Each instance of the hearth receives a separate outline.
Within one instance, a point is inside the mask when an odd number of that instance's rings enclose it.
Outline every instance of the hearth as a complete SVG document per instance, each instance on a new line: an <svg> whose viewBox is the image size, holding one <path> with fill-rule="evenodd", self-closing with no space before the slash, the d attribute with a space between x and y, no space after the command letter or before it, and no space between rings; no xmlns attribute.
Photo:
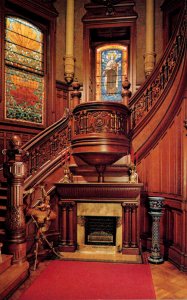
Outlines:
<svg viewBox="0 0 187 300"><path fill-rule="evenodd" d="M85 244L88 245L102 245L115 246L116 244L116 217L94 216L86 216L85 219Z"/></svg>

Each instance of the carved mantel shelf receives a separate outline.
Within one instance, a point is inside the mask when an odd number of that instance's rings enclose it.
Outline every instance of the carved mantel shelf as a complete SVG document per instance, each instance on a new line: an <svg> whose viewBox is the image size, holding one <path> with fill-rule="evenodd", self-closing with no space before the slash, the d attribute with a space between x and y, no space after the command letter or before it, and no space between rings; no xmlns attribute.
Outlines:
<svg viewBox="0 0 187 300"><path fill-rule="evenodd" d="M99 202L121 202L125 201L130 202L137 202L140 194L141 189L144 185L141 183L132 184L128 183L66 183L68 184L60 183L56 183L56 187L60 200L73 200L79 202L79 201L84 202L90 201Z"/></svg>

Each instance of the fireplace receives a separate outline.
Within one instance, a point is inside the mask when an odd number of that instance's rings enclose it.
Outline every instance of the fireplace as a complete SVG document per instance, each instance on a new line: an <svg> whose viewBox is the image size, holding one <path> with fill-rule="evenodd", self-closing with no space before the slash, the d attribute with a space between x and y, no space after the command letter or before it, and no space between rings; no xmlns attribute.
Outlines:
<svg viewBox="0 0 187 300"><path fill-rule="evenodd" d="M88 202L86 203L78 202L77 205L77 242L79 250L83 252L95 251L99 251L118 252L122 247L122 207L120 203L92 203Z"/></svg>
<svg viewBox="0 0 187 300"><path fill-rule="evenodd" d="M112 254L120 253L130 255L139 255L139 211L140 191L143 184L121 183L56 183L57 191L59 195L59 205L60 235L59 250L65 252L75 252L76 250L80 253L114 253ZM94 226L91 225L93 222Z"/></svg>
<svg viewBox="0 0 187 300"><path fill-rule="evenodd" d="M115 246L116 244L116 217L95 216L86 216L85 219L85 244L88 245L102 245Z"/></svg>

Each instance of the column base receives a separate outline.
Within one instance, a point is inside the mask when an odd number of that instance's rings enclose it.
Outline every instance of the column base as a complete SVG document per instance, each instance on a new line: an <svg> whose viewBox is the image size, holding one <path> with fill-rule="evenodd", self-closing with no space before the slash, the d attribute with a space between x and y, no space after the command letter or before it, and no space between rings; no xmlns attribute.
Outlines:
<svg viewBox="0 0 187 300"><path fill-rule="evenodd" d="M149 258L148 256L148 261L151 263L156 264L160 264L164 263L164 259L162 257L154 258L150 256Z"/></svg>
<svg viewBox="0 0 187 300"><path fill-rule="evenodd" d="M59 245L58 247L58 251L61 252L75 252L76 248L76 246L74 245Z"/></svg>
<svg viewBox="0 0 187 300"><path fill-rule="evenodd" d="M123 247L122 250L122 254L132 255L130 254L135 255L139 255L140 253L139 248L135 248L127 247L129 248Z"/></svg>

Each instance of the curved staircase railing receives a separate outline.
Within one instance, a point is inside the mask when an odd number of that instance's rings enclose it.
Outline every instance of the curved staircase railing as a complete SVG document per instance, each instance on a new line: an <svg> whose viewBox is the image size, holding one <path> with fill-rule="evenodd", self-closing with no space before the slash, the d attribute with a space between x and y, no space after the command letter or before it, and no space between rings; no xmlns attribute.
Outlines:
<svg viewBox="0 0 187 300"><path fill-rule="evenodd" d="M134 95L130 100L129 105L130 110L131 108L131 128L135 131L139 131L144 124L144 120L147 119L147 120L151 118L155 110L161 105L164 100L166 96L168 91L172 86L181 63L185 54L186 46L186 12L184 9L179 19L179 23L176 27L175 31L163 55L150 76L145 82L142 86Z"/></svg>

